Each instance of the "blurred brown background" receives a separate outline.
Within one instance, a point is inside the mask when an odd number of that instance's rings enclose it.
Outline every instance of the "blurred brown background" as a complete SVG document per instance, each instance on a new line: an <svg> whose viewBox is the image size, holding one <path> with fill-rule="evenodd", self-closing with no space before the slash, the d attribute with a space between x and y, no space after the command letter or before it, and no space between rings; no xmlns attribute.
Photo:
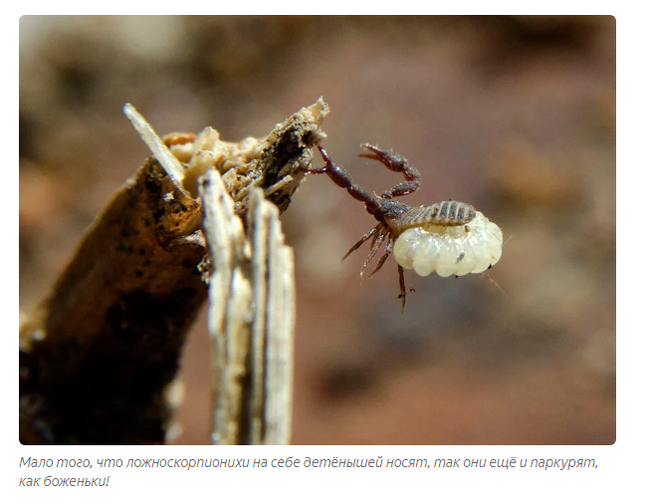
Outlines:
<svg viewBox="0 0 650 504"><path fill-rule="evenodd" d="M362 206L324 176L309 177L282 218L289 243L295 247L298 303L295 362L294 444L609 444L615 439L615 18L606 17L22 17L21 22L20 117L20 305L26 311L46 293L90 223L114 191L138 168L149 152L120 111L126 101L133 103L160 132L195 131L211 124L227 141L267 134L277 122L323 95L333 110L324 125L329 153L367 190L381 192L401 180L378 163L357 158L360 143L368 142L403 153L422 173L423 189L402 199L413 206L451 198L471 203L502 227L506 241L501 261L489 274L503 291L481 275L444 279L406 274L409 293L405 314L400 314L396 267L392 258L375 277L358 284L358 271L366 256L366 246L340 264L340 256L375 223ZM204 320L199 320L189 342L183 364L185 400L178 417L182 431L177 444L209 443L208 343Z"/></svg>

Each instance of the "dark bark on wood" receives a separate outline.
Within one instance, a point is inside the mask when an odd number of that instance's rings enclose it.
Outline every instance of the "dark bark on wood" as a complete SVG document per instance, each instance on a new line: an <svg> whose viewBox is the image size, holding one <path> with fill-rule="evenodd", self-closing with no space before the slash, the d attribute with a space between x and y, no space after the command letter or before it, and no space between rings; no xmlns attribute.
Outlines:
<svg viewBox="0 0 650 504"><path fill-rule="evenodd" d="M22 328L20 359L21 441L25 443L162 443L170 413L164 397L164 389L175 375L185 333L208 294L198 267L205 254L202 235L197 229L201 213L199 204L174 185L152 157L116 196L88 233L73 259L54 287L51 296L41 304Z"/></svg>
<svg viewBox="0 0 650 504"><path fill-rule="evenodd" d="M172 410L165 393L176 374L186 333L207 296L206 278L210 265L203 234L203 210L196 194L196 182L207 169L220 171L237 215L246 226L247 200L251 187L258 187L282 211L287 207L312 158L311 147L325 137L319 127L329 108L321 100L278 124L265 139L248 139L237 144L220 141L216 132L208 127L202 134L173 134L165 137L164 145L143 118L136 126L154 154L114 198L90 228L69 265L53 287L50 295L25 318L20 330L20 441L27 444L137 444L164 443ZM182 146L189 148L191 156L179 163ZM213 147L205 150L203 139Z"/></svg>

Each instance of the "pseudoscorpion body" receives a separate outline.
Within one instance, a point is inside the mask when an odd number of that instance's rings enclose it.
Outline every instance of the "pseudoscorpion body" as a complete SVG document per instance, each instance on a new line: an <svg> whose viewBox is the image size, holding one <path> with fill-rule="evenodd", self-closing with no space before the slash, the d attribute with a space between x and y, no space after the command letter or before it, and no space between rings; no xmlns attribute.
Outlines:
<svg viewBox="0 0 650 504"><path fill-rule="evenodd" d="M318 147L326 166L322 168L307 170L306 173L325 173L338 185L346 189L352 197L364 203L367 211L380 223L367 233L345 254L344 259L368 240L372 239L369 254L361 269L361 277L369 262L377 253L382 243L387 240L386 249L370 276L375 275L392 252L398 264L400 295L404 311L406 294L403 269L412 269L421 276L426 276L434 272L443 277L454 275L461 276L470 273L480 273L496 264L500 259L503 240L501 229L468 204L451 200L428 206L411 207L391 198L415 192L420 187L421 177L419 171L408 164L407 160L400 155L369 144L362 144L371 153L364 153L359 156L382 162L389 170L402 173L406 181L376 196L368 193L358 185L352 183L351 177L347 171L332 162L325 149Z"/></svg>

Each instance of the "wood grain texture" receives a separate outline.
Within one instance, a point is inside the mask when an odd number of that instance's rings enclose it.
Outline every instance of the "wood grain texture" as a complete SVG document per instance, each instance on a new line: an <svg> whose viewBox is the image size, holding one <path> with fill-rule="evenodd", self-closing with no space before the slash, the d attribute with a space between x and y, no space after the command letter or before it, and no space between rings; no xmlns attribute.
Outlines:
<svg viewBox="0 0 650 504"><path fill-rule="evenodd" d="M312 159L311 148L326 136L319 128L330 109L322 99L277 124L266 138L257 139L250 137L236 143L221 141L217 131L208 127L201 134L173 133L161 139L132 106L124 108L153 154L98 215L48 296L20 322L20 441L27 444L121 444L164 443L174 409L166 392L176 375L187 332L209 292L212 306L221 306L226 277L235 282L221 320L211 319L211 327L226 327L223 346L215 346L215 361L236 357L227 373L237 375L249 360L249 341L237 347L238 335L254 326L256 334L280 336L268 349L273 366L258 370L265 386L256 388L256 400L265 405L276 388L285 397L271 403L276 416L258 415L276 434L249 434L251 405L235 398L249 394L249 383L216 398L227 401L219 411L228 411L227 420L219 417L218 428L238 433L224 437L229 442L287 442L290 413L290 349L278 349L291 344L293 331L293 255L283 243L277 215L287 208ZM230 201L229 213L210 214L217 206L202 206L197 184L215 185L218 179L223 203ZM247 218L250 200L255 201L250 208L263 208L256 218ZM218 377L213 387L221 393L227 390ZM258 247L245 243L253 235ZM205 244L205 235L210 236L210 254Z"/></svg>

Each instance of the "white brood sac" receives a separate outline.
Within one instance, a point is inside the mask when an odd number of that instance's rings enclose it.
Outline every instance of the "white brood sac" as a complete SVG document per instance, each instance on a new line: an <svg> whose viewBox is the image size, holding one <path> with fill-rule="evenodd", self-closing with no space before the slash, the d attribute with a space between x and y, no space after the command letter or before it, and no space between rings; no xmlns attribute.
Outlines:
<svg viewBox="0 0 650 504"><path fill-rule="evenodd" d="M453 275L461 276L470 273L481 273L498 262L502 253L503 236L500 228L489 220L480 212L476 211L476 217L467 224L455 226L441 226L429 224L408 229L400 234L395 244L393 253L398 264L407 269L413 269L419 276L427 276L435 271L441 278Z"/></svg>

